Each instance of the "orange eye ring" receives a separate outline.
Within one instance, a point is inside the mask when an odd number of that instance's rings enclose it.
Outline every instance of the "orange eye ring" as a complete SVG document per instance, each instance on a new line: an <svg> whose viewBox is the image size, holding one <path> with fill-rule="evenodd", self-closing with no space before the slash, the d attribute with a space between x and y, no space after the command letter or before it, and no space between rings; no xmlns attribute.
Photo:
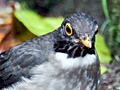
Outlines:
<svg viewBox="0 0 120 90"><path fill-rule="evenodd" d="M73 33L72 28L70 24L71 23L67 23L65 27L65 31L68 36L71 36Z"/></svg>

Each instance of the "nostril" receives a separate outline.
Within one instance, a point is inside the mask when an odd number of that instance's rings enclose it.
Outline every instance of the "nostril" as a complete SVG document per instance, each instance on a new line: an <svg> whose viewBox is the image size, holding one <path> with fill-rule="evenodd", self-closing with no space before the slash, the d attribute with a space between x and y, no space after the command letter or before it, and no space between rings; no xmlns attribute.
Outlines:
<svg viewBox="0 0 120 90"><path fill-rule="evenodd" d="M83 36L83 40L86 40L88 38L84 37Z"/></svg>

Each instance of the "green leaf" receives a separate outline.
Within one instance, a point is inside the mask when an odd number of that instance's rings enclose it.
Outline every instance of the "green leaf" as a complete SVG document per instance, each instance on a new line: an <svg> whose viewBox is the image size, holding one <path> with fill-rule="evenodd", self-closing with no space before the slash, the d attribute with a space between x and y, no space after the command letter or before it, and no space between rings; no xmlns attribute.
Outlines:
<svg viewBox="0 0 120 90"><path fill-rule="evenodd" d="M40 36L48 33L53 31L53 30L57 28L61 25L63 18L62 17L54 18L44 18L40 16L34 12L30 10L17 10L14 14L17 19L24 24L24 25L29 31L38 36Z"/></svg>
<svg viewBox="0 0 120 90"><path fill-rule="evenodd" d="M105 42L103 37L99 34L97 34L96 37L96 45L95 43L96 50L98 54L100 61L100 62L106 64L104 63L109 63L112 59L110 51L107 46Z"/></svg>
<svg viewBox="0 0 120 90"><path fill-rule="evenodd" d="M110 63L110 62L112 59L110 51L107 46L105 42L103 37L99 34L97 34L96 37L96 45L95 43L96 50L98 54L101 65L101 74L105 73L107 70L107 69L104 65L108 63Z"/></svg>
<svg viewBox="0 0 120 90"><path fill-rule="evenodd" d="M115 88L117 89L115 90L120 90L120 86Z"/></svg>
<svg viewBox="0 0 120 90"><path fill-rule="evenodd" d="M107 70L107 68L103 65L101 65L101 74L105 73Z"/></svg>

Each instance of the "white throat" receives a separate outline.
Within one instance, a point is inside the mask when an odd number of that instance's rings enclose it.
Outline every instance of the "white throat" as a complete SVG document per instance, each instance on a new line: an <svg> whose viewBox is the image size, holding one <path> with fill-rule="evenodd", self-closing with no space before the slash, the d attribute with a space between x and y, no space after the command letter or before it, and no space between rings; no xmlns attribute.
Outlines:
<svg viewBox="0 0 120 90"><path fill-rule="evenodd" d="M83 57L72 58L68 58L68 55L65 53L63 53L57 52L55 55L56 60L59 61L62 67L62 68L66 69L71 68L80 67L87 66L93 64L96 60L96 55L94 54L87 54Z"/></svg>

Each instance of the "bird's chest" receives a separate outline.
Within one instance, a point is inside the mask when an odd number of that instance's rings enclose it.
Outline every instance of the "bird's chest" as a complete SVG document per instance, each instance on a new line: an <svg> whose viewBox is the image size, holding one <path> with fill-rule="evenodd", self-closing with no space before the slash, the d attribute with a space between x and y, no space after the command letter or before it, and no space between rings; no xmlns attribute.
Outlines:
<svg viewBox="0 0 120 90"><path fill-rule="evenodd" d="M78 69L74 69L71 71L68 70L67 72L67 70L63 71L61 71L60 75L59 73L57 77L59 81L59 85L61 85L62 90L93 90L91 89L90 89L93 85L95 79L93 78L95 77L91 77L91 74L95 73L91 71L90 73L87 69L76 68ZM88 74L91 73L90 75Z"/></svg>
<svg viewBox="0 0 120 90"><path fill-rule="evenodd" d="M60 63L59 64L57 68L61 68L58 71L58 75L57 73L56 77L59 82L60 83L58 83L54 86L60 85L57 87L62 88L62 90L95 90L97 84L98 83L94 81L96 80L97 82L97 72L99 68L100 67L96 65L96 56L94 55L86 55L85 57L71 58L67 58L67 54L60 53L56 53L55 58L56 56L55 60L59 62L56 63Z"/></svg>

